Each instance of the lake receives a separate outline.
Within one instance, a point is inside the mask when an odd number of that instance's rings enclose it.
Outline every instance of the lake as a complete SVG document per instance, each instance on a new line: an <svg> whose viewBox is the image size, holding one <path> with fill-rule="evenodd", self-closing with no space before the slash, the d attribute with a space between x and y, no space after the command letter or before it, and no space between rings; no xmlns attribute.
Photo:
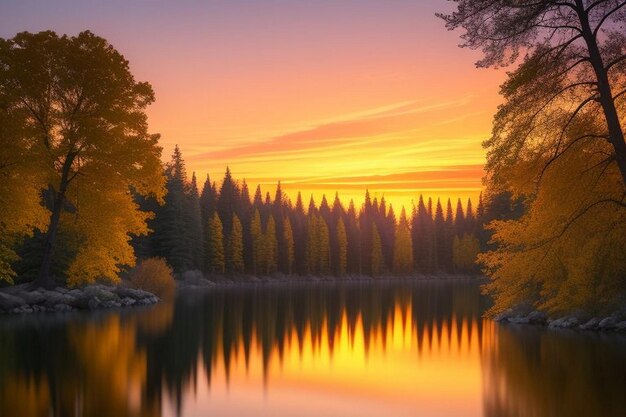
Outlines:
<svg viewBox="0 0 626 417"><path fill-rule="evenodd" d="M52 416L408 416L626 416L626 336L497 324L481 317L488 304L475 281L450 281L263 284L255 286L234 286L182 292L175 302L120 312L77 313L48 316L0 317L0 417Z"/></svg>

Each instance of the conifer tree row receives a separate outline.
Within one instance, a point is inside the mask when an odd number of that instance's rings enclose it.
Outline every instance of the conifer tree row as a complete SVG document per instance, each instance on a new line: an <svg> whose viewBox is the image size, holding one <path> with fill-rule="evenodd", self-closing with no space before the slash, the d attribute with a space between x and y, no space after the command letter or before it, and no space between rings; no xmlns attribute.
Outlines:
<svg viewBox="0 0 626 417"><path fill-rule="evenodd" d="M156 213L149 225L154 233L135 242L138 257L161 256L179 273L189 270L199 270L206 274L224 274L228 276L281 274L286 275L342 276L347 275L474 274L480 272L475 263L478 252L486 247L489 235L482 226L486 220L496 218L506 203L506 196L495 198L492 212L486 216L482 196L475 214L471 200L464 205L460 199L453 205L452 199L426 202L421 194L409 217L403 206L398 220L393 207L383 197L379 200L366 192L363 205L357 210L352 200L345 208L337 193L331 206L324 195L318 206L311 195L306 210L300 193L294 205L284 193L279 182L273 199L258 186L252 199L246 182L234 179L228 167L220 187L207 176L199 194L195 173L188 181L184 161L177 146L169 163L165 165L167 195L163 206L142 199L139 204Z"/></svg>

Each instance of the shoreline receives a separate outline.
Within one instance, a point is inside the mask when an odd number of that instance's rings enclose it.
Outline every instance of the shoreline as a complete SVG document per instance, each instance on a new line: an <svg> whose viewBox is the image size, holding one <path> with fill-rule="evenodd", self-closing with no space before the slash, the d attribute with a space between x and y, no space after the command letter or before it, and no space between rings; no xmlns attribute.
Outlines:
<svg viewBox="0 0 626 417"><path fill-rule="evenodd" d="M278 275L264 276L240 275L235 277L217 276L203 277L196 275L187 277L183 276L176 280L177 291L181 290L207 288L205 289L215 288L234 287L238 286L245 287L251 287L259 285L280 284L297 284L352 283L419 282L435 282L472 281L481 282L486 280L485 276L473 275L447 274L433 274L425 275L421 274L411 275L383 275L375 277L363 275L347 275L342 277L334 276L316 276Z"/></svg>
<svg viewBox="0 0 626 417"><path fill-rule="evenodd" d="M123 286L114 286L97 284L71 289L60 287L50 290L40 288L30 289L28 283L0 289L0 315L17 315L47 313L47 314L66 313L78 311L86 311L107 310L152 305L160 301L159 297L150 292Z"/></svg>
<svg viewBox="0 0 626 417"><path fill-rule="evenodd" d="M608 315L592 315L580 312L555 317L550 317L546 314L537 310L533 310L527 313L521 313L510 310L496 316L492 319L500 325L521 327L528 326L557 330L568 330L578 332L613 333L626 333L626 309L623 308Z"/></svg>

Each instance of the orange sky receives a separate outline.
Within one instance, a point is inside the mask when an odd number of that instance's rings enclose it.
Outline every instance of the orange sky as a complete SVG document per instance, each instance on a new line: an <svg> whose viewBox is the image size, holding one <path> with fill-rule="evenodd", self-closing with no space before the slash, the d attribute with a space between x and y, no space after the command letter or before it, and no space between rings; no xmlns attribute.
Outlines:
<svg viewBox="0 0 626 417"><path fill-rule="evenodd" d="M324 192L331 198L337 190L345 201L353 197L359 205L366 187L376 196L384 195L397 208L410 205L420 192L435 197L477 197L485 154L480 143L489 136L492 116L499 101L497 91L504 73L473 68L479 53L458 48L459 33L448 33L434 13L451 7L443 0L416 1L412 0L361 0L296 2L283 0L251 1L239 0L202 2L194 1L79 2L68 0L46 3L28 0L2 4L0 37L10 37L22 30L36 31L46 29L73 34L87 28L106 38L127 57L137 78L152 83L158 100L149 109L150 130L161 133L165 160L169 159L173 146L179 143L188 166L202 181L208 172L219 183L228 164L237 179L246 178L252 190L259 184L271 194L278 179L292 199L300 189L307 200L312 192L318 201Z"/></svg>

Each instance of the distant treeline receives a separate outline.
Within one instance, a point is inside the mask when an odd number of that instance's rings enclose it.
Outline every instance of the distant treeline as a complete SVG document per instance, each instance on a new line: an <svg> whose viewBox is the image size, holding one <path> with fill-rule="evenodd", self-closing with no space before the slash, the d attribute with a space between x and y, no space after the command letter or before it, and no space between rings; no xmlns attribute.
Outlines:
<svg viewBox="0 0 626 417"><path fill-rule="evenodd" d="M179 273L196 269L211 275L270 275L274 273L324 276L435 273L474 274L480 272L475 262L477 254L488 246L489 234L482 225L495 218L508 218L521 210L521 203L513 204L507 195L495 197L486 205L481 197L475 210L471 200L464 205L459 198L454 207L451 200L445 202L420 199L408 214L403 207L398 216L385 199L371 199L367 191L362 207L356 208L352 200L345 208L337 195L331 204L324 195L319 205L311 198L306 207L299 193L294 205L283 193L279 182L273 199L258 186L252 197L245 181L238 183L227 169L220 188L207 177L200 193L195 174L188 181L184 161L177 146L170 161L165 167L167 193L164 204L160 205L155 200L137 197L140 207L156 214L148 223L152 233L132 240L138 258L162 257Z"/></svg>

